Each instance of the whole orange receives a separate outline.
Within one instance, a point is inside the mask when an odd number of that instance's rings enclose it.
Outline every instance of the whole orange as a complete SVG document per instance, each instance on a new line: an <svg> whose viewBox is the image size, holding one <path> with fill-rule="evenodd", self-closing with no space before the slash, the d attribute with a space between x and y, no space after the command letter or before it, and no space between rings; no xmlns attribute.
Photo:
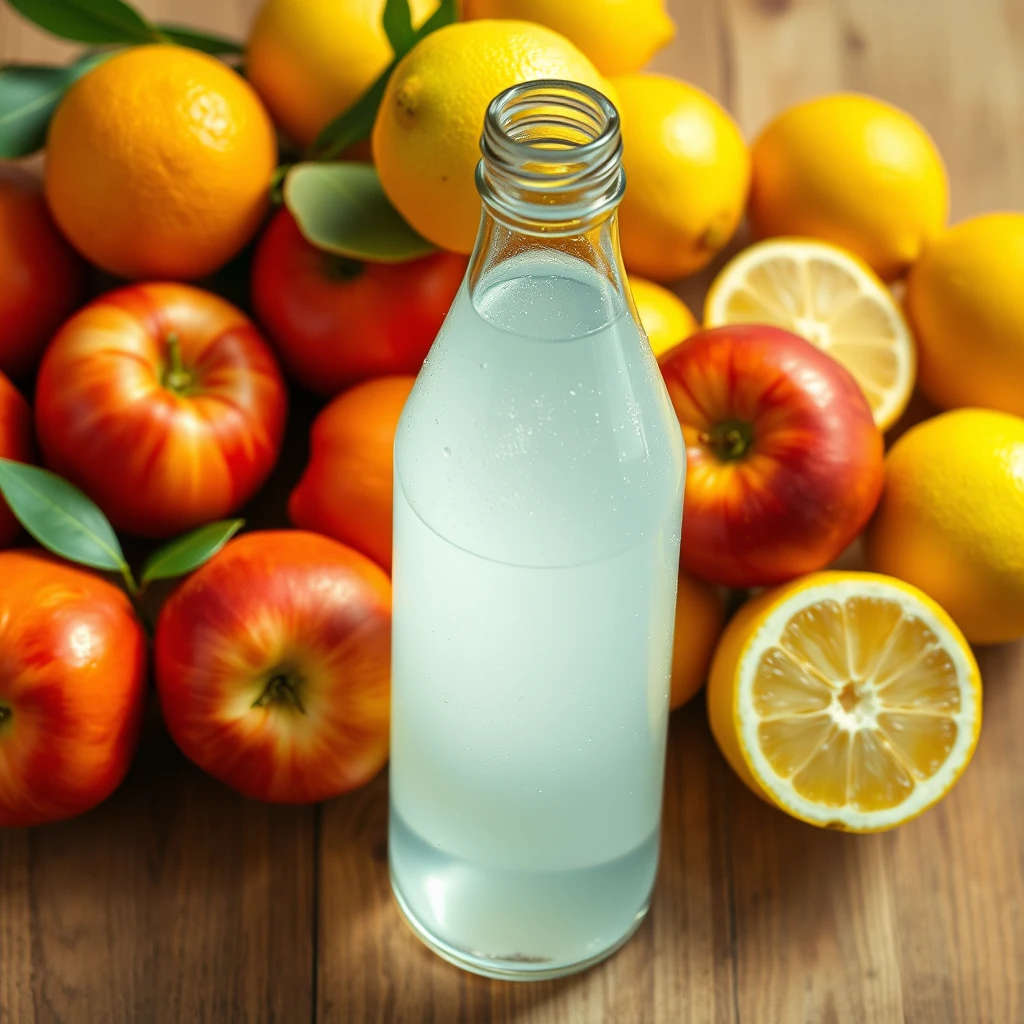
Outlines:
<svg viewBox="0 0 1024 1024"><path fill-rule="evenodd" d="M370 560L347 547L315 534L288 530L250 533L235 539L177 588L160 612L153 653L157 688L166 725L180 749L206 772L253 798L283 803L317 802L366 783L385 765L389 747L391 586L386 575Z"/></svg>
<svg viewBox="0 0 1024 1024"><path fill-rule="evenodd" d="M85 269L83 262L56 229L43 197L40 182L20 168L4 167L0 169L0 269L0 371L17 378L32 371L52 335L77 304L83 292Z"/></svg>
<svg viewBox="0 0 1024 1024"><path fill-rule="evenodd" d="M253 89L234 71L216 59L193 50L171 45L150 45L125 50L96 67L73 86L56 111L48 136L45 190L53 215L66 235L86 257L112 273L133 278L193 279L210 273L234 256L256 231L268 206L270 180L276 163L276 142L271 121Z"/></svg>
<svg viewBox="0 0 1024 1024"><path fill-rule="evenodd" d="M288 512L291 522L298 528L320 532L352 546L390 571L392 548L393 456L394 440L399 418L415 379L411 376L390 376L361 383L338 397L319 415L312 430L310 463L289 499Z"/></svg>
<svg viewBox="0 0 1024 1024"><path fill-rule="evenodd" d="M125 593L100 576L38 552L16 550L0 553L0 827L33 825L63 819L86 811L108 797L123 780L135 751L145 698L146 640Z"/></svg>
<svg viewBox="0 0 1024 1024"><path fill-rule="evenodd" d="M671 671L670 708L674 710L690 701L704 685L716 646L725 625L725 601L721 590L681 571L678 580L675 620L675 633Z"/></svg>

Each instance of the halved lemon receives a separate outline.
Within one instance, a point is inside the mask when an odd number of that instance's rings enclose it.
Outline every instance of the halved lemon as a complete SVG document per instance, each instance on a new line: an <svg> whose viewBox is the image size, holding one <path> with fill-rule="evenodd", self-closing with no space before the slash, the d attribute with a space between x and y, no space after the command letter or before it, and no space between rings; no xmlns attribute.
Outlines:
<svg viewBox="0 0 1024 1024"><path fill-rule="evenodd" d="M899 418L911 397L916 373L916 355L912 334L892 293L865 263L838 247L822 242L791 238L777 238L756 243L738 254L721 270L709 289L705 306L705 325L711 327L737 323L764 323L784 328L809 340L841 363L855 378L866 396L879 429L886 430Z"/></svg>
<svg viewBox="0 0 1024 1024"><path fill-rule="evenodd" d="M799 820L858 833L886 830L911 819L941 799L952 787L971 759L981 724L981 686L978 666L962 633L938 605L915 587L885 576L852 572L821 572L764 593L743 607L728 626L714 657L707 693L710 727L725 758L753 791Z"/></svg>

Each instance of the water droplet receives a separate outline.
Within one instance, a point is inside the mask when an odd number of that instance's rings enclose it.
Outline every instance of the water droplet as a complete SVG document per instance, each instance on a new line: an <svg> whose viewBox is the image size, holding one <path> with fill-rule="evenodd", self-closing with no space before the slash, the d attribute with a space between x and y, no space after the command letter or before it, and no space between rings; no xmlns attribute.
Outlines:
<svg viewBox="0 0 1024 1024"><path fill-rule="evenodd" d="M488 364L485 360L479 364L482 370L487 368Z"/></svg>
<svg viewBox="0 0 1024 1024"><path fill-rule="evenodd" d="M438 425L439 421L436 417L434 420L435 425Z"/></svg>
<svg viewBox="0 0 1024 1024"><path fill-rule="evenodd" d="M570 389L569 391L569 395L575 397L576 393L575 389Z"/></svg>
<svg viewBox="0 0 1024 1024"><path fill-rule="evenodd" d="M446 458L450 457L452 453L450 448L446 446L443 449L443 454Z"/></svg>

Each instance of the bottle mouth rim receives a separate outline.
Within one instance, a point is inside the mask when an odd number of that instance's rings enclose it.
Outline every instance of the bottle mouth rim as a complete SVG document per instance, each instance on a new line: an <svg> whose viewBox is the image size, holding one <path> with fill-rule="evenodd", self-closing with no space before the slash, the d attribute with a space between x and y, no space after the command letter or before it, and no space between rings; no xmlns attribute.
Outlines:
<svg viewBox="0 0 1024 1024"><path fill-rule="evenodd" d="M616 207L624 189L620 117L613 103L598 90L581 83L558 79L539 79L507 87L488 104L480 145L483 158L477 166L477 186L486 208L503 223L521 229L566 234L576 233L582 225L595 223Z"/></svg>
<svg viewBox="0 0 1024 1024"><path fill-rule="evenodd" d="M516 164L526 159L535 164L565 165L567 158L583 161L599 156L604 149L615 146L620 134L619 114L612 102L598 90L578 82L559 79L538 79L511 86L492 99L486 111L481 146L486 156L497 157ZM521 137L518 133L528 134L532 130L546 127L550 129L556 124L566 132L564 136ZM568 135L574 131L582 141L575 141Z"/></svg>

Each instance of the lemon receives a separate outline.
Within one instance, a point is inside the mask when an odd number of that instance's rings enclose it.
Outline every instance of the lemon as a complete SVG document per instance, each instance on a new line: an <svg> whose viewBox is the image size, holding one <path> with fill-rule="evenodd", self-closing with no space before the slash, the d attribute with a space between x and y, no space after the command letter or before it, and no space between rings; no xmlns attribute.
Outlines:
<svg viewBox="0 0 1024 1024"><path fill-rule="evenodd" d="M722 591L681 571L678 581L675 620L674 646L671 667L670 709L674 710L691 700L704 685L715 648L721 635L725 619L725 604Z"/></svg>
<svg viewBox="0 0 1024 1024"><path fill-rule="evenodd" d="M311 144L325 125L355 102L384 70L394 55L381 23L386 0L265 0L254 19L247 46L246 75L285 134L302 147ZM438 0L410 0L414 25L419 26L438 7Z"/></svg>
<svg viewBox="0 0 1024 1024"><path fill-rule="evenodd" d="M776 117L762 132L752 147L752 177L749 216L756 234L763 236L794 235L818 238L846 248L870 265L885 280L895 280L920 254L925 243L945 225L949 206L947 174L941 156L925 129L908 114L876 98L854 94L822 96L793 106Z"/></svg>
<svg viewBox="0 0 1024 1024"><path fill-rule="evenodd" d="M681 299L668 289L641 277L630 276L629 284L640 321L647 335L655 356L659 356L695 332L699 326L693 314Z"/></svg>
<svg viewBox="0 0 1024 1024"><path fill-rule="evenodd" d="M882 575L823 571L762 594L742 608L728 626L713 660L707 695L710 725L721 752L751 790L791 815L812 824L856 832L882 831L907 821L944 797L966 767L975 747L981 723L981 687L978 666L963 635L943 609L916 588Z"/></svg>
<svg viewBox="0 0 1024 1024"><path fill-rule="evenodd" d="M936 405L946 408L969 405L995 408L1024 416L1024 213L993 213L969 219L943 232L928 246L907 277L906 308L917 338L921 363L919 381L921 389Z"/></svg>
<svg viewBox="0 0 1024 1024"><path fill-rule="evenodd" d="M620 239L625 264L630 271L660 281L672 280L699 270L729 241L740 221L746 200L749 178L749 154L740 130L728 113L711 96L694 86L662 75L632 74L611 79L619 97L627 187L620 209Z"/></svg>
<svg viewBox="0 0 1024 1024"><path fill-rule="evenodd" d="M966 409L945 413L915 426L897 441L886 459L886 480L883 496L868 534L867 554L870 567L913 583L943 605L973 643L995 643L1024 638L1024 419L991 410Z"/></svg>
<svg viewBox="0 0 1024 1024"><path fill-rule="evenodd" d="M514 19L538 23L561 33L582 51L605 76L638 71L675 35L675 25L665 10L663 0L587 0L586 4L575 0L464 0L462 10L464 19L493 18Z"/></svg>
<svg viewBox="0 0 1024 1024"><path fill-rule="evenodd" d="M841 363L857 381L867 399L878 427L885 431L900 417L912 394L916 369L916 358L912 335L892 294L863 262L828 243L786 238L755 243L732 259L720 272L709 289L705 305L705 324L710 327L736 323L763 323L783 327L807 339Z"/></svg>
<svg viewBox="0 0 1024 1024"><path fill-rule="evenodd" d="M480 220L480 200L474 180L485 113L490 101L507 87L527 81L555 78L579 82L607 93L608 85L589 60L564 37L538 25L515 21L483 20L452 24L427 36L403 58L390 78L375 121L372 140L374 158L385 193L406 220L424 237L444 248L463 253L471 252Z"/></svg>

